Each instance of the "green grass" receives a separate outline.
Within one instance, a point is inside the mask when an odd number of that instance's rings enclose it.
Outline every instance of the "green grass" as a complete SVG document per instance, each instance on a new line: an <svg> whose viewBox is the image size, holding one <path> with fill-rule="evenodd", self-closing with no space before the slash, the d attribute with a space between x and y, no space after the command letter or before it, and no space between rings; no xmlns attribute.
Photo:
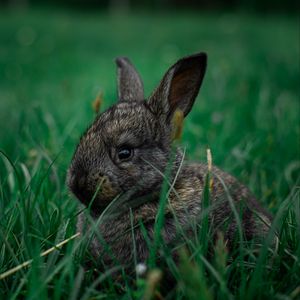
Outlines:
<svg viewBox="0 0 300 300"><path fill-rule="evenodd" d="M105 108L111 105L116 97L116 84L114 58L120 54L130 57L144 78L146 94L150 94L168 67L181 56L199 51L207 51L209 59L207 74L199 96L192 112L185 122L182 144L186 147L187 159L205 162L207 145L212 149L213 163L236 176L253 191L264 207L268 208L275 217L274 225L279 233L280 243L275 256L266 255L268 240L258 256L243 257L240 252L233 260L226 252L221 236L214 248L215 256L209 260L204 254L207 244L188 243L189 252L182 252L179 266L174 265L167 254L169 249L164 249L164 260L179 283L167 298L188 299L300 299L300 215L299 180L300 161L299 152L300 131L299 120L299 28L296 19L282 16L262 17L247 15L176 13L165 15L134 14L130 16L110 15L95 12L87 14L73 12L36 10L25 12L0 11L0 222L0 274L34 257L32 265L0 281L0 298L11 299L117 299L138 299L151 289L150 283L142 279L132 282L129 277L124 276L125 285L115 284L110 269L96 275L82 267L83 258L89 255L85 248L88 236L72 240L60 250L39 259L39 254L75 233L77 202L69 194L65 185L66 170L80 135L95 116L90 105L100 91L104 92Z"/></svg>

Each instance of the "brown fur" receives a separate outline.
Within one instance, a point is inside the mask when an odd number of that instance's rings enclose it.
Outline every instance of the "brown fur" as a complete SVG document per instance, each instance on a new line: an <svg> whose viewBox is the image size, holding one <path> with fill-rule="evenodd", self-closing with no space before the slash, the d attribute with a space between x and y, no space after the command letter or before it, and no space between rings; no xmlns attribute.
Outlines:
<svg viewBox="0 0 300 300"><path fill-rule="evenodd" d="M139 225L142 221L146 229L149 240L153 238L154 226L159 204L160 193L165 169L170 158L172 137L172 117L176 109L181 109L185 117L189 113L200 88L206 70L206 54L200 53L180 60L168 70L161 82L148 101L144 101L142 81L128 59L118 59L118 76L119 102L100 115L82 137L73 157L68 173L68 184L71 190L84 205L89 205L92 197L91 212L95 222L111 202L117 197L115 204L116 209L99 223L98 231L101 237L95 236L91 243L91 250L96 259L100 258L110 267L113 263L113 258L126 265L133 257L132 224L134 228L134 235L138 261L146 260L149 253L147 243ZM212 168L213 184L210 195L211 205L209 218L215 232L222 229L230 246L238 229L230 204L230 198L240 213L243 205L242 226L244 235L247 240L263 238L268 230L269 216L258 204L247 188L239 183L235 178L217 168ZM171 171L170 182L177 178L173 188L170 192L165 214L165 224L161 234L166 243L176 242L178 224L186 231L194 224L201 224L202 213L201 204L207 171L206 164L185 164L179 168L183 155L178 148ZM122 147L130 149L131 157L123 160L118 157L118 153ZM83 232L86 225L84 212L79 216L78 229ZM112 251L103 251L105 243ZM224 224L228 218L229 224L225 229Z"/></svg>

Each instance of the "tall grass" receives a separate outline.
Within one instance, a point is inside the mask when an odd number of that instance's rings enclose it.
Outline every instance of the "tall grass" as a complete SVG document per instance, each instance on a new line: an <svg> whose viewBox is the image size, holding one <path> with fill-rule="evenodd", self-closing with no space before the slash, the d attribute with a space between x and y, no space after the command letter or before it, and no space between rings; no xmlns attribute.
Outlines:
<svg viewBox="0 0 300 300"><path fill-rule="evenodd" d="M139 278L139 285L123 272L122 280L116 278L112 275L123 268L117 265L104 271L94 274L93 269L99 267L99 262L90 263L88 269L84 270L82 266L88 254L87 244L93 234L97 234L97 225L92 227L92 232L83 232L82 236L75 239L74 217L78 214L75 205L69 209L69 214L57 221L58 211L67 207L53 205L45 206L44 201L36 201L26 196L26 206L22 205L21 199L5 209L3 216L7 222L1 226L1 238L3 242L1 253L1 270L6 271L16 266L20 268L9 274L3 274L0 281L3 294L10 298L20 297L23 293L29 298L50 298L58 299L68 297L72 299L80 298L87 299L91 297L124 297L135 298L144 295L145 299L150 299L149 293L154 295L160 291L159 279L155 288L149 289L153 280L152 274L157 266L153 261L153 257L160 256L160 261L165 261L167 268L163 268L161 272L172 272L178 284L171 289L168 297L194 299L211 299L215 298L226 299L239 298L248 299L272 297L276 298L287 297L295 300L299 295L300 270L299 265L299 235L300 223L298 217L300 213L299 198L299 191L295 190L283 201L276 214L269 234L258 254L254 254L247 243L240 243L240 249L233 255L228 252L222 233L213 245L212 231L207 220L209 203L209 177L202 198L203 208L202 218L195 230L195 239L185 236L186 248L179 249L179 264L175 264L170 255L172 249L166 249L163 240L158 241L162 228L165 203L170 186L166 185L158 213L155 231L155 237L150 247L154 256L150 257L148 275L145 279ZM11 168L10 179L4 182L3 189L11 182L18 181L19 187L15 192L20 195L24 195L24 189L28 190L32 188L32 181L26 186L25 176L20 175L21 168L9 161ZM271 245L276 231L279 237L278 250ZM42 183L39 183L31 193L40 193ZM207 258L208 248L213 249L212 260ZM60 245L61 241L67 245L63 249ZM21 265L29 259L31 264ZM91 223L96 222L87 216ZM2 154L3 159L8 160L6 156ZM131 240L134 244L134 233ZM42 252L50 247L50 251Z"/></svg>

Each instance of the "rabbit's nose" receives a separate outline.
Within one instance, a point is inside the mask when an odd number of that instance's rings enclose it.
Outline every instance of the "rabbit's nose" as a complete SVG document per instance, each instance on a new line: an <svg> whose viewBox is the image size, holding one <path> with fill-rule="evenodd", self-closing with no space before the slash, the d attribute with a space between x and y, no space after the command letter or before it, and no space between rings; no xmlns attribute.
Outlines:
<svg viewBox="0 0 300 300"><path fill-rule="evenodd" d="M79 174L81 175L74 176L73 175L71 179L70 177L69 186L72 191L76 196L80 196L80 195L84 194L85 189L86 185L87 178L85 174Z"/></svg>
<svg viewBox="0 0 300 300"><path fill-rule="evenodd" d="M84 175L82 176L80 176L77 180L77 185L80 190L83 189L84 189L84 188L86 184L86 176Z"/></svg>

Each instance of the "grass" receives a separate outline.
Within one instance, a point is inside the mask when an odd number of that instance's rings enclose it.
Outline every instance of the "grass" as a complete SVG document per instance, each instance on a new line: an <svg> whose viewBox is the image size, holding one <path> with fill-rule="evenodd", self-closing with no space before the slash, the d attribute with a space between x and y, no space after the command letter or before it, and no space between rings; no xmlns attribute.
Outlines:
<svg viewBox="0 0 300 300"><path fill-rule="evenodd" d="M216 256L210 261L204 254L209 242L202 237L208 233L199 231L202 244L192 241L188 243L189 252L181 251L179 267L175 265L168 254L168 249L163 249L165 262L177 280L178 286L165 298L188 299L300 299L300 259L299 138L299 30L296 19L283 16L263 17L247 15L182 13L156 14L135 14L130 16L110 15L95 12L87 14L76 12L36 10L24 12L7 11L0 12L0 194L0 274L33 258L32 265L0 280L0 298L11 299L92 299L130 299L149 298L155 287L156 269L149 279L138 278L133 284L128 275L124 276L125 286L116 284L111 274L114 270L94 274L82 267L84 258L89 255L86 246L88 235L74 239L60 249L40 258L41 253L75 234L76 215L79 209L77 203L69 194L65 185L66 170L80 135L95 116L90 105L100 91L104 93L104 108L110 106L116 97L114 57L123 54L131 58L144 78L146 94L150 94L168 67L181 56L199 51L206 51L209 57L208 72L199 96L192 112L185 122L182 143L186 148L187 159L205 161L207 145L212 149L213 163L233 174L248 185L263 205L274 214L274 226L279 234L279 247L276 255L267 255L268 240L258 256L243 257L239 252L234 259L227 253L221 236L213 247Z"/></svg>

